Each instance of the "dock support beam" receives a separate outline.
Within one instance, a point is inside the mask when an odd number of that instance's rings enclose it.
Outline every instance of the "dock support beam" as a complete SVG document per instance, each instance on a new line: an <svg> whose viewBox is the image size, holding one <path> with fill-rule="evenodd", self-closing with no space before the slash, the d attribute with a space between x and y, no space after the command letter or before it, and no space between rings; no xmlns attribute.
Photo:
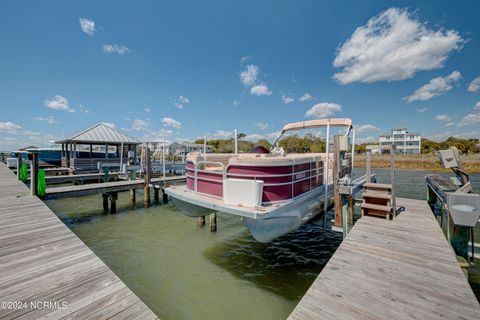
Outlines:
<svg viewBox="0 0 480 320"><path fill-rule="evenodd" d="M216 232L217 230L217 217L216 212L212 212L214 213L210 214L210 232Z"/></svg>
<svg viewBox="0 0 480 320"><path fill-rule="evenodd" d="M150 206L150 168L151 170L150 163L150 153L148 145L144 150L144 207L147 208Z"/></svg>
<svg viewBox="0 0 480 320"><path fill-rule="evenodd" d="M201 228L203 228L205 225L205 216L200 216L198 219L197 226Z"/></svg>
<svg viewBox="0 0 480 320"><path fill-rule="evenodd" d="M104 212L108 212L109 211L108 200L108 194L106 193L102 193L103 203L103 210Z"/></svg>

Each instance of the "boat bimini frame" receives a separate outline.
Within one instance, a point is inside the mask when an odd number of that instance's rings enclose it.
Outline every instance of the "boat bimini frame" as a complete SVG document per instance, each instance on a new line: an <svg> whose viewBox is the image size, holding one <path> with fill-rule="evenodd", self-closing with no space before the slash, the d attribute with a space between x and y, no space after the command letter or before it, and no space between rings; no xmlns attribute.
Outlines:
<svg viewBox="0 0 480 320"><path fill-rule="evenodd" d="M326 128L326 165L324 184L325 191L324 194L324 225L326 225L326 214L328 207L328 191L329 171L328 169L330 157L330 128L335 127L346 128L345 136L349 136L352 132L351 164L350 182L353 177L354 171L355 140L355 131L351 119L345 118L336 118L330 119L322 119L302 121L300 122L289 123L284 126L277 137L273 140L271 151L275 148L279 148L279 141L286 132L318 128Z"/></svg>

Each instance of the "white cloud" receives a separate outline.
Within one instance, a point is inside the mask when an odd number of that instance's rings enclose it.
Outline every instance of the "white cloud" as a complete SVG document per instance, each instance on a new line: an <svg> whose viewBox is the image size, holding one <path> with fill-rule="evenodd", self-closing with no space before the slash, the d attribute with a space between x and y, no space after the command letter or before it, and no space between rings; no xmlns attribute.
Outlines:
<svg viewBox="0 0 480 320"><path fill-rule="evenodd" d="M0 122L0 131L7 132L14 132L22 128L18 125L9 121L6 122Z"/></svg>
<svg viewBox="0 0 480 320"><path fill-rule="evenodd" d="M216 139L225 139L232 138L234 134L235 133L231 131L219 130L214 133L210 133L206 134L207 138L207 140ZM197 138L199 139L203 139L204 137L202 136L200 137Z"/></svg>
<svg viewBox="0 0 480 320"><path fill-rule="evenodd" d="M445 124L445 127L452 127L456 125L457 124L453 122L449 122Z"/></svg>
<svg viewBox="0 0 480 320"><path fill-rule="evenodd" d="M242 58L241 56L240 63L244 63L253 59L253 57L249 55L248 56L244 56Z"/></svg>
<svg viewBox="0 0 480 320"><path fill-rule="evenodd" d="M408 102L419 101L423 101L428 100L436 96L442 95L452 89L453 84L459 81L461 77L460 71L453 71L450 75L443 77L437 77L430 80L430 82L417 89L412 95L402 98Z"/></svg>
<svg viewBox="0 0 480 320"><path fill-rule="evenodd" d="M81 112L88 114L91 112L89 111L91 110L87 109L80 104L79 107L78 111L79 110Z"/></svg>
<svg viewBox="0 0 480 320"><path fill-rule="evenodd" d="M190 100L184 96L180 95L174 102L175 107L179 109L183 109L184 106L190 102Z"/></svg>
<svg viewBox="0 0 480 320"><path fill-rule="evenodd" d="M313 98L310 94L306 93L305 94L298 98L298 99L300 102L304 102L312 100Z"/></svg>
<svg viewBox="0 0 480 320"><path fill-rule="evenodd" d="M265 136L261 134L247 134L243 139L243 140L248 141L255 142L262 139L265 139Z"/></svg>
<svg viewBox="0 0 480 320"><path fill-rule="evenodd" d="M240 103L236 98L234 101L233 99L233 106L237 107L238 105L239 107Z"/></svg>
<svg viewBox="0 0 480 320"><path fill-rule="evenodd" d="M79 22L81 27L81 30L86 34L90 36L93 36L96 30L95 27L95 23L92 19L86 18L79 18Z"/></svg>
<svg viewBox="0 0 480 320"><path fill-rule="evenodd" d="M428 107L420 107L422 108L417 108L417 110L416 111L420 113L423 113L427 111L428 109Z"/></svg>
<svg viewBox="0 0 480 320"><path fill-rule="evenodd" d="M255 65L247 65L244 71L241 72L239 76L242 83L246 86L250 86L255 84L259 73L259 67Z"/></svg>
<svg viewBox="0 0 480 320"><path fill-rule="evenodd" d="M460 133L454 136L460 138L468 139L475 138L479 139L478 138L480 135L480 130L473 130L471 131Z"/></svg>
<svg viewBox="0 0 480 320"><path fill-rule="evenodd" d="M56 96L50 99L46 99L44 102L44 105L49 108L60 111L72 112L76 112L75 111L74 109L70 107L68 100L64 97L60 95L56 95Z"/></svg>
<svg viewBox="0 0 480 320"><path fill-rule="evenodd" d="M178 129L182 127L182 124L178 121L172 118L168 117L164 117L162 120L162 122L164 125L165 126L170 126Z"/></svg>
<svg viewBox="0 0 480 320"><path fill-rule="evenodd" d="M438 141L443 141L449 137L453 136L452 132L448 131L444 131L440 132L431 134L427 134L425 137L430 140L440 142Z"/></svg>
<svg viewBox="0 0 480 320"><path fill-rule="evenodd" d="M474 110L479 110L480 112L480 101L478 102L477 102L474 108Z"/></svg>
<svg viewBox="0 0 480 320"><path fill-rule="evenodd" d="M461 127L462 127L475 124L480 124L480 113L469 113L471 114L467 114L461 121L458 126Z"/></svg>
<svg viewBox="0 0 480 320"><path fill-rule="evenodd" d="M478 76L470 83L468 87L468 91L473 92L475 92L480 89L480 76Z"/></svg>
<svg viewBox="0 0 480 320"><path fill-rule="evenodd" d="M435 117L435 119L440 121L449 122L451 119L451 117L445 114L437 114Z"/></svg>
<svg viewBox="0 0 480 320"><path fill-rule="evenodd" d="M268 128L269 125L267 123L259 122L260 123L255 123L255 127L259 128L260 130L264 130Z"/></svg>
<svg viewBox="0 0 480 320"><path fill-rule="evenodd" d="M49 124L56 124L58 123L53 116L48 116L50 117L33 117L34 120L40 121L44 121L48 123Z"/></svg>
<svg viewBox="0 0 480 320"><path fill-rule="evenodd" d="M369 136L364 138L358 137L360 138L356 139L357 143L374 143L376 142L376 138L373 136Z"/></svg>
<svg viewBox="0 0 480 320"><path fill-rule="evenodd" d="M426 24L418 20L408 9L390 8L371 18L366 25L357 28L352 35L338 50L333 63L335 67L344 69L334 75L334 79L343 84L358 82L370 83L380 81L392 81L412 78L416 72L442 68L451 51L460 49L464 41L457 31L440 29L436 31L428 28Z"/></svg>
<svg viewBox="0 0 480 320"><path fill-rule="evenodd" d="M102 46L105 53L115 53L121 55L123 55L129 52L130 52L129 48L123 45L119 45L115 43L110 43L112 44L105 44Z"/></svg>
<svg viewBox="0 0 480 320"><path fill-rule="evenodd" d="M316 104L311 108L311 109L306 112L305 116L309 118L326 118L330 117L334 115L334 113L342 111L342 106L339 104L333 103L324 102Z"/></svg>
<svg viewBox="0 0 480 320"><path fill-rule="evenodd" d="M243 140L255 142L262 139L270 140L269 141L274 139L275 138L279 135L279 131L275 131L277 132L273 132L266 134L249 134L244 137Z"/></svg>
<svg viewBox="0 0 480 320"><path fill-rule="evenodd" d="M145 110L144 108L145 112L150 113L151 112L150 108L145 108Z"/></svg>
<svg viewBox="0 0 480 320"><path fill-rule="evenodd" d="M262 84L258 84L260 85L253 86L250 90L250 93L253 95L262 96L266 95L267 96L271 95L271 92L266 85Z"/></svg>
<svg viewBox="0 0 480 320"><path fill-rule="evenodd" d="M364 124L366 125L362 125L354 126L354 128L357 133L362 133L367 132L378 131L381 129L376 126L371 124Z"/></svg>
<svg viewBox="0 0 480 320"><path fill-rule="evenodd" d="M136 131L142 131L146 130L149 126L149 124L147 121L139 119L134 119L132 123L132 129Z"/></svg>
<svg viewBox="0 0 480 320"><path fill-rule="evenodd" d="M286 104L292 103L295 99L292 97L286 95L282 95L282 101Z"/></svg>

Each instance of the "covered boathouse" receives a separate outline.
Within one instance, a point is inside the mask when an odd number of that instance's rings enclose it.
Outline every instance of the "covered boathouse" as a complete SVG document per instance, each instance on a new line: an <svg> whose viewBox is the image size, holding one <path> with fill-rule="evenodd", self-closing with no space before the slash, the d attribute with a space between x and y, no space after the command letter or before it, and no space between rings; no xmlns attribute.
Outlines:
<svg viewBox="0 0 480 320"><path fill-rule="evenodd" d="M62 166L70 169L75 172L88 171L98 171L98 163L104 163L120 167L121 162L127 163L127 159L136 159L136 147L143 142L131 137L104 123L99 123L70 137L56 142L57 144L61 144L61 162Z"/></svg>

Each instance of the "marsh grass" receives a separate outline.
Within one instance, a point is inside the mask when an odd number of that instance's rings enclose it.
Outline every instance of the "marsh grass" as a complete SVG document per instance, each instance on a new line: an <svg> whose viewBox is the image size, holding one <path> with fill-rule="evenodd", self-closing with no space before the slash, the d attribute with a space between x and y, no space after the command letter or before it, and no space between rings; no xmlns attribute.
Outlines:
<svg viewBox="0 0 480 320"><path fill-rule="evenodd" d="M451 170L442 168L437 156L429 154L427 155L395 155L395 168L399 169L414 170L421 170L441 172L448 172ZM464 167L467 173L480 173L480 154L475 154L461 155L460 160ZM390 164L390 155L372 155L371 160L371 164L372 168L389 168ZM364 168L366 164L366 155L356 155L355 160L355 167Z"/></svg>

